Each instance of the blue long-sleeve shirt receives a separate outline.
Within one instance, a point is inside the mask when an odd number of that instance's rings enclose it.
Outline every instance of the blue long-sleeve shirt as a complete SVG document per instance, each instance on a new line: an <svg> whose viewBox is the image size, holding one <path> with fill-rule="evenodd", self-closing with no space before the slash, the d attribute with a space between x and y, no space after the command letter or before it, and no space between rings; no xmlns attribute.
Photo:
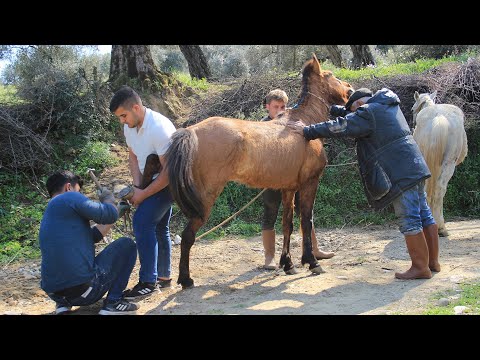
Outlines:
<svg viewBox="0 0 480 360"><path fill-rule="evenodd" d="M42 256L41 273L41 288L48 293L58 291L90 281L94 275L95 244L103 237L98 229L90 226L90 220L100 224L112 224L118 219L118 212L113 204L105 204L91 200L79 192L66 192L56 196L49 201L40 225L39 236L39 242Z"/></svg>

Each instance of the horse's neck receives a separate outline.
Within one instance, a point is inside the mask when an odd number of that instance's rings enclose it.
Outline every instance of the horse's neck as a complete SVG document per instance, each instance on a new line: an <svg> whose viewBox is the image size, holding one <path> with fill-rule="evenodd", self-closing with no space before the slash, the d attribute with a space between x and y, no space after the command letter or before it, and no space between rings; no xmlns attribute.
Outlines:
<svg viewBox="0 0 480 360"><path fill-rule="evenodd" d="M285 116L288 117L288 120L298 121L298 120L302 121L305 125L309 125L322 122L328 121L329 106L322 98L322 101L318 100L313 100L311 96L309 99L305 99L302 105L299 106L299 107L287 110Z"/></svg>
<svg viewBox="0 0 480 360"><path fill-rule="evenodd" d="M416 112L417 115L422 109L423 109L427 107L434 106L435 104L435 102L430 98L426 98L425 101L421 103Z"/></svg>

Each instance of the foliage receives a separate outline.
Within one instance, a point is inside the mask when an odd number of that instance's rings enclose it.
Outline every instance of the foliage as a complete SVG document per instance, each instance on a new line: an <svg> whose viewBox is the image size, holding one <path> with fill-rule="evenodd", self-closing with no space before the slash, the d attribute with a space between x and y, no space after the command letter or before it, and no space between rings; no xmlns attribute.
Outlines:
<svg viewBox="0 0 480 360"><path fill-rule="evenodd" d="M80 175L83 175L87 173L88 168L94 168L99 171L110 166L118 165L118 160L111 156L109 144L97 141L93 141L91 142L87 142L84 146L79 149L77 154L71 163L72 164L66 168Z"/></svg>
<svg viewBox="0 0 480 360"><path fill-rule="evenodd" d="M453 175L448 184L447 191L444 198L444 214L447 219L450 216L480 216L480 192L479 185L480 163L480 128L470 128L466 129L468 142L468 153L463 163L456 167Z"/></svg>
<svg viewBox="0 0 480 360"><path fill-rule="evenodd" d="M8 105L12 105L21 104L25 102L20 98L17 95L17 90L15 86L13 85L0 85L0 104Z"/></svg>
<svg viewBox="0 0 480 360"><path fill-rule="evenodd" d="M210 85L205 78L201 79L192 78L188 73L174 71L173 73L172 73L177 80L181 83L192 88L193 89L199 91L207 91Z"/></svg>
<svg viewBox="0 0 480 360"><path fill-rule="evenodd" d="M371 66L357 70L342 68L336 68L332 65L326 64L323 68L333 71L336 76L346 81L357 81L374 77L380 78L401 75L408 75L421 73L447 62L453 62L462 60L465 57L454 56L451 56L439 59L417 59L411 62L394 64L379 66Z"/></svg>
<svg viewBox="0 0 480 360"><path fill-rule="evenodd" d="M425 315L454 315L454 307L459 306L465 306L468 308L464 313L471 315L480 315L480 287L479 278L471 283L464 283L460 284L460 293L454 290L438 293L433 296L433 300L437 300L441 298L450 298L451 300L449 304L445 306L430 305L423 313Z"/></svg>
<svg viewBox="0 0 480 360"><path fill-rule="evenodd" d="M8 175L3 172L0 177L0 264L14 259L29 258L35 258L39 256L38 237L39 226L47 201L36 189L31 186L24 175Z"/></svg>
<svg viewBox="0 0 480 360"><path fill-rule="evenodd" d="M173 52L172 51L166 53L164 57L160 63L159 70L169 73L178 72L183 72L188 71L188 67L186 65L186 61L183 55L179 51Z"/></svg>
<svg viewBox="0 0 480 360"><path fill-rule="evenodd" d="M42 46L24 47L18 50L15 61L11 64L15 79L16 97L22 101L23 106L12 106L4 108L3 118L16 120L18 124L15 128L11 127L3 131L4 135L11 138L19 153L23 155L22 141L25 137L29 139L39 136L35 143L47 142L46 147L50 147L50 142L61 140L70 135L85 137L89 140L107 140L111 137L117 121L109 112L107 103L112 95L103 82L105 78L98 70L99 58L85 55L85 48L77 46ZM17 170L29 166L35 171L42 162L37 162L35 170L33 161L14 161L16 157L7 155L0 158L5 166ZM43 151L32 147L30 152L34 158Z"/></svg>

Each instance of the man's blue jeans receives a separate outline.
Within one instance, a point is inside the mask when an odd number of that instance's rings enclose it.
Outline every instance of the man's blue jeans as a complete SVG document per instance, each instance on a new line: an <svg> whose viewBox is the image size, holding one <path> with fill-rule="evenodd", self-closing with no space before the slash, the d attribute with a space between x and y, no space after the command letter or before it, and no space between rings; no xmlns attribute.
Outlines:
<svg viewBox="0 0 480 360"><path fill-rule="evenodd" d="M137 251L135 243L131 238L125 237L121 237L110 244L95 257L94 267L95 271L94 277L91 281L90 286L83 295L71 298L50 293L47 295L58 304L66 306L81 306L93 304L99 300L108 292L106 299L110 302L115 302L121 299L123 290L127 287L129 278L136 262L137 255Z"/></svg>
<svg viewBox="0 0 480 360"><path fill-rule="evenodd" d="M169 228L169 224L172 212L172 206L173 200L168 187L145 199L138 207L135 212L132 223L137 245L140 264L139 281L144 282L155 283L158 277L170 279L171 273L171 241Z"/></svg>
<svg viewBox="0 0 480 360"><path fill-rule="evenodd" d="M431 210L426 200L425 183L426 182L422 181L403 193L393 201L396 216L398 217L400 222L399 229L404 235L414 235L422 232L424 228L435 223Z"/></svg>

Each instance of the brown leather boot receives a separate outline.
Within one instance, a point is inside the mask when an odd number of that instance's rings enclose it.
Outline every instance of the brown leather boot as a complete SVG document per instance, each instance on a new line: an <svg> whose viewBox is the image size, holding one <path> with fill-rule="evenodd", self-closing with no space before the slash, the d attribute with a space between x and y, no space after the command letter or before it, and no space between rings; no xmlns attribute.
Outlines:
<svg viewBox="0 0 480 360"><path fill-rule="evenodd" d="M441 268L439 261L439 241L438 228L437 224L432 224L422 229L424 234L428 248L429 254L429 266L430 270L436 272L440 272Z"/></svg>
<svg viewBox="0 0 480 360"><path fill-rule="evenodd" d="M312 237L311 235L313 253L315 257L317 260L328 259L332 258L335 254L334 252L326 252L319 249L318 244L318 243L315 232L313 226L312 228Z"/></svg>
<svg viewBox="0 0 480 360"><path fill-rule="evenodd" d="M265 260L264 269L270 270L274 270L278 267L274 259L275 255L275 229L272 230L262 230L262 237L265 254Z"/></svg>
<svg viewBox="0 0 480 360"><path fill-rule="evenodd" d="M428 279L432 277L431 271L428 266L429 260L429 253L426 241L423 232L413 235L405 235L405 239L407 248L412 262L410 269L403 273L395 273L395 277L399 279L404 279L408 280L413 279Z"/></svg>

